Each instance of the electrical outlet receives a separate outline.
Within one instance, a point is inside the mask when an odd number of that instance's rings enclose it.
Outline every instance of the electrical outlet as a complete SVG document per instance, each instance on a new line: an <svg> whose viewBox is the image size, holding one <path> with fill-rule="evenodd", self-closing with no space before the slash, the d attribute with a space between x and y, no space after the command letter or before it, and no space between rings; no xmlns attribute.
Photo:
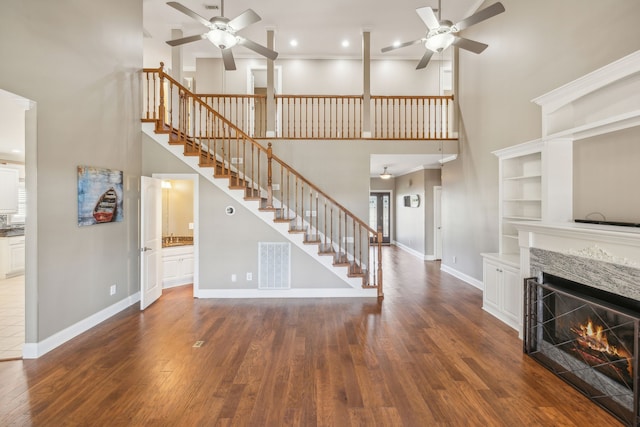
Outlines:
<svg viewBox="0 0 640 427"><path fill-rule="evenodd" d="M279 191L280 189L280 184L274 184L276 183L272 184L272 190L275 191Z"/></svg>
<svg viewBox="0 0 640 427"><path fill-rule="evenodd" d="M110 286L110 295L112 296L116 294L117 288L117 284L116 286L115 284Z"/></svg>
<svg viewBox="0 0 640 427"><path fill-rule="evenodd" d="M455 256L453 256L452 260L454 264L457 263L457 257Z"/></svg>
<svg viewBox="0 0 640 427"><path fill-rule="evenodd" d="M236 274L232 274L231 276L231 280L232 282L236 282L237 280L237 276Z"/></svg>
<svg viewBox="0 0 640 427"><path fill-rule="evenodd" d="M246 280L248 281L252 281L252 274L251 272L247 272L246 275Z"/></svg>

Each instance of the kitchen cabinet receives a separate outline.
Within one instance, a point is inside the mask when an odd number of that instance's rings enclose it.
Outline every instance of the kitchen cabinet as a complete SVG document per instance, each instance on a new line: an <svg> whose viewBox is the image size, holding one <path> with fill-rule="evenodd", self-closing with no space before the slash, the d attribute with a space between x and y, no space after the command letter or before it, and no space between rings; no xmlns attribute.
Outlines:
<svg viewBox="0 0 640 427"><path fill-rule="evenodd" d="M180 246L167 247L162 250L163 279L162 283L164 288L193 283L194 263L194 258L193 245L184 245Z"/></svg>
<svg viewBox="0 0 640 427"><path fill-rule="evenodd" d="M12 214L18 212L18 194L19 172L17 169L12 168L0 167L0 214Z"/></svg>
<svg viewBox="0 0 640 427"><path fill-rule="evenodd" d="M11 237L0 237L0 279L3 279L24 274L25 266L25 240L24 236L15 236Z"/></svg>
<svg viewBox="0 0 640 427"><path fill-rule="evenodd" d="M483 299L483 309L515 329L520 331L522 324L522 316L523 284L520 277L518 262L514 257L503 257L496 254L483 254L483 282L484 286Z"/></svg>

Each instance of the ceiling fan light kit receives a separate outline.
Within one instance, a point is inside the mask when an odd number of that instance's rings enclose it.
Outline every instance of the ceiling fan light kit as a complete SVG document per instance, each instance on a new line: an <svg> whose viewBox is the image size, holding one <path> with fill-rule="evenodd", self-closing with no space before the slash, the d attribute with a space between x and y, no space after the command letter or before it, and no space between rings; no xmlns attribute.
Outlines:
<svg viewBox="0 0 640 427"><path fill-rule="evenodd" d="M416 44L424 44L426 51L415 69L422 69L426 67L431 58L434 53L438 53L443 51L452 45L472 52L478 54L488 47L488 45L478 42L460 37L456 35L459 31L490 18L505 11L504 6L499 1L483 9L455 24L447 20L440 20L435 14L434 10L430 7L424 7L416 9L416 12L427 27L427 33L425 37L408 42L400 43L396 43L382 49L382 53ZM440 11L441 7L436 10Z"/></svg>
<svg viewBox="0 0 640 427"><path fill-rule="evenodd" d="M217 47L221 49L228 49L233 47L238 43L237 39L233 33L216 28L210 31L206 35L207 39Z"/></svg>
<svg viewBox="0 0 640 427"><path fill-rule="evenodd" d="M236 70L234 57L231 49L237 45L241 45L269 59L274 60L278 57L278 53L249 39L236 34L236 32L248 26L261 20L260 16L251 9L248 9L233 19L230 20L223 16L217 16L208 20L181 4L176 2L167 2L168 5L199 22L210 30L205 33L198 35L189 36L174 40L167 41L167 44L174 47L204 39L208 40L222 51L221 53L225 70ZM222 0L221 7L222 14L224 14L224 4Z"/></svg>
<svg viewBox="0 0 640 427"><path fill-rule="evenodd" d="M384 169L382 173L380 174L380 178L386 180L386 179L390 179L392 176L392 174L388 172L387 171L387 167L384 167Z"/></svg>

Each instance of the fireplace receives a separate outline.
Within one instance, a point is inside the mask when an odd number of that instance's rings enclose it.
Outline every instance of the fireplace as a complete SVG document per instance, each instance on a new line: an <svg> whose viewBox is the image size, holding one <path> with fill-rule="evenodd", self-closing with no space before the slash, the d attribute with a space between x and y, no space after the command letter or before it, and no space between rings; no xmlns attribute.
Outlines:
<svg viewBox="0 0 640 427"><path fill-rule="evenodd" d="M640 323L640 302L629 298L594 288L549 274L543 273L540 278L525 280L525 314L523 335L525 353L549 369L627 425L637 426L640 422L638 403L638 342Z"/></svg>

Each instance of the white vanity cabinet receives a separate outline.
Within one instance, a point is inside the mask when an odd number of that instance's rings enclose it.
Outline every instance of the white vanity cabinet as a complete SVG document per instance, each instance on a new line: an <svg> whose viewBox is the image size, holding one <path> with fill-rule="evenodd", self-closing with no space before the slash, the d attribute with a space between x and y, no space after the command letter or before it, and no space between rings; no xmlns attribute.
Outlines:
<svg viewBox="0 0 640 427"><path fill-rule="evenodd" d="M0 237L0 279L3 279L24 274L25 266L25 236L13 236L11 237Z"/></svg>
<svg viewBox="0 0 640 427"><path fill-rule="evenodd" d="M163 270L163 279L162 283L164 288L183 285L193 283L194 261L194 256L193 245L177 246L162 248Z"/></svg>

